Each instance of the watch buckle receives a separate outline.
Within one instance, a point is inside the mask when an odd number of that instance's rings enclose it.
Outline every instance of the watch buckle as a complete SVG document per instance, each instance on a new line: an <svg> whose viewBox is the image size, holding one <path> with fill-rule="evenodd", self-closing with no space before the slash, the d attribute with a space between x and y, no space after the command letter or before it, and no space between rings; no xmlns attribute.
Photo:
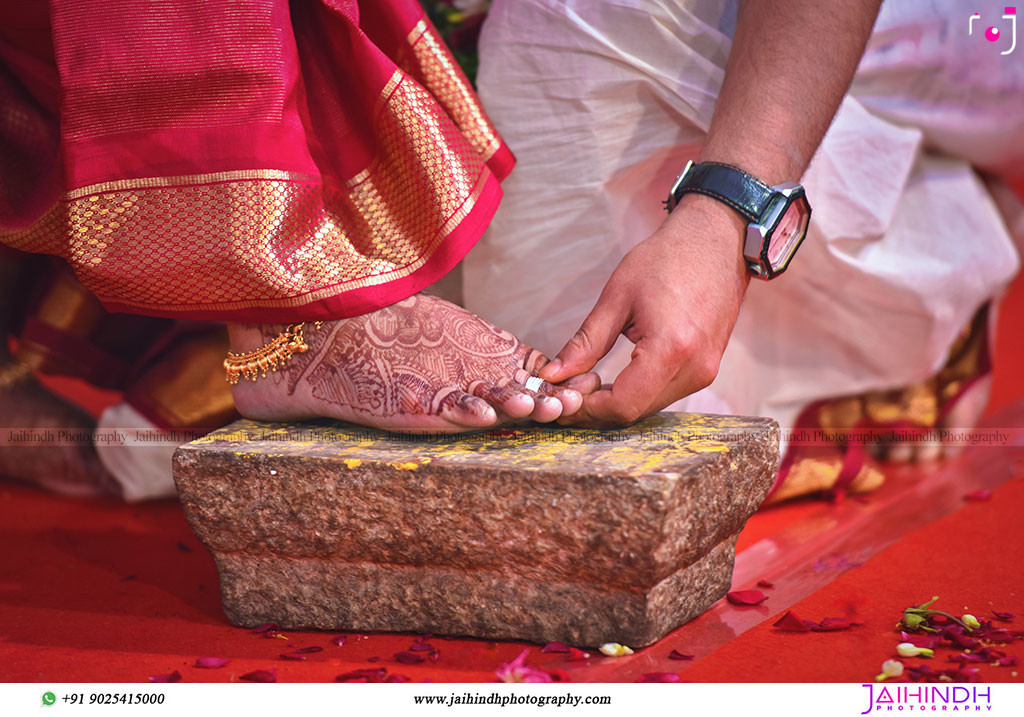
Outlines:
<svg viewBox="0 0 1024 717"><path fill-rule="evenodd" d="M665 209L669 214L677 206L679 199L677 195L677 191L685 181L687 176L695 164L694 160L689 160L682 171L676 179L671 188L669 196L663 203Z"/></svg>

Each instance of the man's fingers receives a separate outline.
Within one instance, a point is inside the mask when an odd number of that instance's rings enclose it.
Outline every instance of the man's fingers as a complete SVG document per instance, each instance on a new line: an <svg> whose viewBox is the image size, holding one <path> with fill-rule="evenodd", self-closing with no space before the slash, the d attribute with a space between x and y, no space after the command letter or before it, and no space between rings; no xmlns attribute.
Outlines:
<svg viewBox="0 0 1024 717"><path fill-rule="evenodd" d="M601 378L596 372L587 372L586 373L571 377L561 384L561 386L574 389L584 395L589 394L601 389Z"/></svg>
<svg viewBox="0 0 1024 717"><path fill-rule="evenodd" d="M559 423L596 427L625 426L661 409L688 394L709 384L714 377L713 373L701 360L702 352L695 351L691 342L676 338L654 341L642 339L634 350L631 362L618 376L610 390L602 389L585 397L584 404L576 414L562 418Z"/></svg>
<svg viewBox="0 0 1024 717"><path fill-rule="evenodd" d="M553 383L558 383L570 377L590 371L603 356L611 349L623 329L628 312L628 307L609 298L604 292L595 306L584 321L581 327L551 362L544 366L539 373L541 377Z"/></svg>

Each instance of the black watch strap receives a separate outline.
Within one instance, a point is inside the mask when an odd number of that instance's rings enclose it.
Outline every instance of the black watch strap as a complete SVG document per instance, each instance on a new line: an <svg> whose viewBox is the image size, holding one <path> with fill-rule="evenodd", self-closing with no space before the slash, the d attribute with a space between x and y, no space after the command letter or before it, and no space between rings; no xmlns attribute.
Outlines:
<svg viewBox="0 0 1024 717"><path fill-rule="evenodd" d="M758 222L774 191L771 187L747 172L731 165L713 162L702 162L691 166L688 172L675 190L675 200L679 200L682 194L692 192L707 195L725 203L739 212L751 222Z"/></svg>

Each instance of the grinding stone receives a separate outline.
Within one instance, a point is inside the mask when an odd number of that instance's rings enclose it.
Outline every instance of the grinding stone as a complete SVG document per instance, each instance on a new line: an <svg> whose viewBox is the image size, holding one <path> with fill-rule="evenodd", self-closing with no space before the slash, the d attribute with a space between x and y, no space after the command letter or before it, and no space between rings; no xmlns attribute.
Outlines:
<svg viewBox="0 0 1024 717"><path fill-rule="evenodd" d="M601 431L533 426L451 437L406 437L336 422L281 424L239 421L178 449L174 461L175 479L190 525L217 562L225 612L234 624L245 626L274 622L284 627L358 631L395 630L596 646L612 640L635 647L648 645L707 608L729 590L737 535L771 487L778 462L778 427L771 419L663 413L623 430Z"/></svg>

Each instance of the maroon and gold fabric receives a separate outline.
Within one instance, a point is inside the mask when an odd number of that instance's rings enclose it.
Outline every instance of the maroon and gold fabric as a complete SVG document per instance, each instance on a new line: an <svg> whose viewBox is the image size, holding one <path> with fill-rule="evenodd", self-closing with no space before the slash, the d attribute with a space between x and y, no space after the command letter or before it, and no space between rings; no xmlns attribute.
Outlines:
<svg viewBox="0 0 1024 717"><path fill-rule="evenodd" d="M229 385L224 380L223 359L228 347L227 331L220 322L195 322L126 314L112 314L104 310L95 296L78 282L65 263L52 257L19 254L15 286L0 282L0 318L4 327L0 336L6 343L12 335L15 359L38 373L78 378L94 387L121 392L123 400L161 429L207 430L219 427L237 418ZM0 252L0 278L10 281L11 257Z"/></svg>
<svg viewBox="0 0 1024 717"><path fill-rule="evenodd" d="M17 250L62 256L108 310L192 319L282 321L343 318L392 304L437 280L460 260L484 230L500 199L499 181L514 162L481 108L467 81L414 0L166 0L157 4L111 0L55 0L45 3L10 3L0 11L0 241Z"/></svg>

